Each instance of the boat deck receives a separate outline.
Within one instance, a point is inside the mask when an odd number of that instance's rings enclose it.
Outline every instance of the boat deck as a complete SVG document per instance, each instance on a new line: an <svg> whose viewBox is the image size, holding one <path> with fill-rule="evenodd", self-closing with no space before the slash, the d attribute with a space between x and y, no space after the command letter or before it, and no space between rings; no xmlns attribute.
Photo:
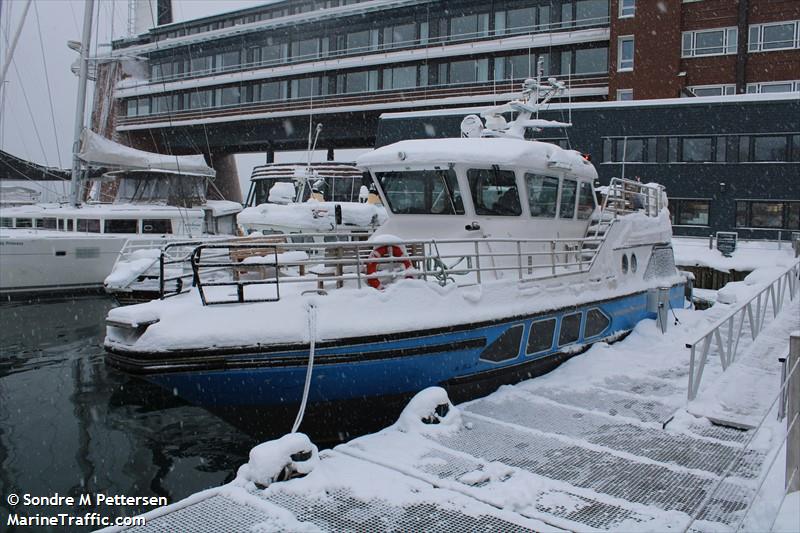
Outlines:
<svg viewBox="0 0 800 533"><path fill-rule="evenodd" d="M717 357L706 368L706 386L687 408L688 350L683 346L703 322L724 313L724 305L702 312L685 310L682 322L662 336L651 321L644 321L630 337L612 346L600 344L546 376L501 389L487 397L457 406L458 423L425 426L420 432L394 426L320 453L321 460L309 476L250 490L233 484L210 490L147 515L148 524L128 531L396 531L526 531L530 530L707 531L737 529L758 493L760 480L767 475L774 453L785 453L780 446L784 424L776 422L772 411L765 420L766 435L709 423L707 416L726 417L728 422L746 427L764 416L780 385L780 367L776 359L787 351L789 335L800 315L800 299L794 298L753 341L745 331L737 361L723 374ZM755 389L761 400L743 402L720 414L722 408L738 395L754 370L760 375Z"/></svg>

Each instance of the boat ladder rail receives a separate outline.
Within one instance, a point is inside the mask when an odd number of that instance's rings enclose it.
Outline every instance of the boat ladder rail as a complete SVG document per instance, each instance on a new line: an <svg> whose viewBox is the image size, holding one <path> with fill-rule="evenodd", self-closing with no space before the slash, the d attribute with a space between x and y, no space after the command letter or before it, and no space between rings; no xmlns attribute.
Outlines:
<svg viewBox="0 0 800 533"><path fill-rule="evenodd" d="M401 240L346 242L267 243L215 242L202 244L194 248L191 259L194 279L204 305L228 303L280 301L281 286L285 284L307 284L312 292L325 293L325 284L333 282L336 288L349 287L358 288L382 286L386 281L403 278L417 278L445 285L455 283L461 286L478 285L490 280L512 279L523 282L573 275L589 271L600 249L585 246L605 238L589 236L575 239L503 239ZM229 275L212 277L207 273L227 270ZM254 287L273 286L274 290L268 293ZM388 272L380 267L393 267ZM235 294L225 288L235 288Z"/></svg>

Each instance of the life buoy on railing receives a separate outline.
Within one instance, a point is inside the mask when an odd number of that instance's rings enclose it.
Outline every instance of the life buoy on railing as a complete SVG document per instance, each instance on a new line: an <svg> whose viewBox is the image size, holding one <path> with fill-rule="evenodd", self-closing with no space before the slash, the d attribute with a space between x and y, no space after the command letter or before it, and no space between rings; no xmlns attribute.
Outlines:
<svg viewBox="0 0 800 533"><path fill-rule="evenodd" d="M405 252L404 248L398 245L383 245L374 248L370 254L366 264L366 273L368 277L377 273L379 264L389 264L387 263L380 263L373 260L391 257L398 258L397 263L402 263L405 270L409 270L413 268L412 264ZM367 280L368 285L376 289L383 289L381 281L376 277L372 277ZM407 274L406 278L413 277Z"/></svg>

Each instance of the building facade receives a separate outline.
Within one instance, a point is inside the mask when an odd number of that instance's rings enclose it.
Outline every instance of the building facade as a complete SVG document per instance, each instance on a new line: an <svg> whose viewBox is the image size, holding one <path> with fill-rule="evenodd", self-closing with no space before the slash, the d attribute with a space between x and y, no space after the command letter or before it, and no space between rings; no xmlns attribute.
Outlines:
<svg viewBox="0 0 800 533"><path fill-rule="evenodd" d="M581 133L578 122L570 143L595 155L602 179L621 174L623 161L637 175L668 182L677 224L698 235L710 230L765 226L774 230L779 209L782 229L798 229L796 210L800 124L791 118L800 94L800 1L786 0L292 0L191 21L157 26L144 34L113 43L113 57L138 64L138 74L119 80L113 89L113 134L120 140L141 148L178 152L205 152L215 166L231 168L229 153L305 149L311 120L324 123L318 146L332 149L373 146L382 113L481 106L514 98L523 80L541 73L568 83L567 98L594 129ZM671 99L719 96L720 105L694 105ZM736 201L777 200L766 223L761 207ZM757 93L775 93L777 107L791 114L775 114L769 96L745 97ZM743 223L715 217L730 208ZM647 103L642 107L613 104L625 100ZM728 198L734 183L739 200ZM719 183L714 191L697 183Z"/></svg>

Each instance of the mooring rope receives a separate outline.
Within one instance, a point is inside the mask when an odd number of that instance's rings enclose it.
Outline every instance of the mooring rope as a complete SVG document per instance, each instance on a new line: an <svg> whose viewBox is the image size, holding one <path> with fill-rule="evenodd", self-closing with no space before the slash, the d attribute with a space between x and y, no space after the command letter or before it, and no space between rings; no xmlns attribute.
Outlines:
<svg viewBox="0 0 800 533"><path fill-rule="evenodd" d="M296 418L292 427L291 433L296 433L303 419L309 393L315 353L316 327L316 307L314 303L309 303L306 307L307 311L309 336L310 343L309 352L309 357L302 399Z"/></svg>

